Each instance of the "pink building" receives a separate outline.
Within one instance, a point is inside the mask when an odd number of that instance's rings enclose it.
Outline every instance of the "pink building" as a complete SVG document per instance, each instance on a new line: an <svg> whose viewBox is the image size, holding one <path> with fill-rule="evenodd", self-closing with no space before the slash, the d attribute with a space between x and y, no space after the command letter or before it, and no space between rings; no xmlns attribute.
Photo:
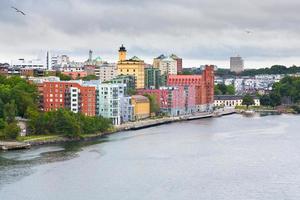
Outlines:
<svg viewBox="0 0 300 200"><path fill-rule="evenodd" d="M170 75L168 76L167 85L174 86L191 86L191 85L195 86L195 99L198 111L205 111L211 109L212 106L214 101L213 96L214 98L214 66L205 66L205 68L203 71L202 75Z"/></svg>
<svg viewBox="0 0 300 200"><path fill-rule="evenodd" d="M142 95L146 94L155 95L156 97L156 101L159 102L160 108L162 112L167 113L172 116L176 116L180 115L189 114L195 112L195 87L193 86L171 86L167 87L162 87L159 89L146 89L138 90L138 94Z"/></svg>

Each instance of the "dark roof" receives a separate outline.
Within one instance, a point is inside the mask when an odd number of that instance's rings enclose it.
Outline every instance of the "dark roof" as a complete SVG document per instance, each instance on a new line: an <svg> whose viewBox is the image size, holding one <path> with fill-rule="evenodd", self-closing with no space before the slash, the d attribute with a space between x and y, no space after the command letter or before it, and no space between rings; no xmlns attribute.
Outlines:
<svg viewBox="0 0 300 200"><path fill-rule="evenodd" d="M239 100L244 98L244 96L242 95L215 95L214 98L216 100ZM252 99L257 99L259 98L255 96L251 96L254 98Z"/></svg>
<svg viewBox="0 0 300 200"><path fill-rule="evenodd" d="M122 45L124 44L122 44L119 50L119 52L124 51L126 52L126 48Z"/></svg>
<svg viewBox="0 0 300 200"><path fill-rule="evenodd" d="M167 57L163 54L162 54L155 59L163 59Z"/></svg>

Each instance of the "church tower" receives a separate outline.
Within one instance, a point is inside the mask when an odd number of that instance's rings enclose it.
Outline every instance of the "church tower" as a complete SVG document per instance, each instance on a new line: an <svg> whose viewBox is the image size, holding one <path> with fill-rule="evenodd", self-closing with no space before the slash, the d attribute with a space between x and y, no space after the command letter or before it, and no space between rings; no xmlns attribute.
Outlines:
<svg viewBox="0 0 300 200"><path fill-rule="evenodd" d="M126 52L127 52L125 47L122 45L124 44L122 44L119 50L119 61L125 61L126 59Z"/></svg>

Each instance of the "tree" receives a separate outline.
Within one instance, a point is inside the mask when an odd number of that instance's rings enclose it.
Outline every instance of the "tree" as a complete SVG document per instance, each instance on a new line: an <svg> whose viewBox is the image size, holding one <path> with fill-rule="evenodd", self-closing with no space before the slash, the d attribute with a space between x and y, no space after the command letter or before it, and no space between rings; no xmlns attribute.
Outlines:
<svg viewBox="0 0 300 200"><path fill-rule="evenodd" d="M155 114L159 113L160 109L160 107L157 101L156 95L146 94L143 96L145 96L149 99L150 105L150 111L151 113L155 113Z"/></svg>
<svg viewBox="0 0 300 200"><path fill-rule="evenodd" d="M264 95L260 97L260 104L264 106L268 106L271 105L271 100L269 95Z"/></svg>
<svg viewBox="0 0 300 200"><path fill-rule="evenodd" d="M242 105L246 105L247 106L247 110L250 105L254 105L255 103L253 97L249 95L245 95L242 102Z"/></svg>
<svg viewBox="0 0 300 200"><path fill-rule="evenodd" d="M271 93L270 96L270 104L272 107L279 106L281 103L281 99L280 95L275 93Z"/></svg>
<svg viewBox="0 0 300 200"><path fill-rule="evenodd" d="M95 75L89 75L87 76L82 78L82 80L87 81L94 80L98 80L98 77Z"/></svg>
<svg viewBox="0 0 300 200"><path fill-rule="evenodd" d="M15 121L16 111L16 106L14 101L11 102L6 104L5 103L4 110L4 117L7 123L11 123Z"/></svg>

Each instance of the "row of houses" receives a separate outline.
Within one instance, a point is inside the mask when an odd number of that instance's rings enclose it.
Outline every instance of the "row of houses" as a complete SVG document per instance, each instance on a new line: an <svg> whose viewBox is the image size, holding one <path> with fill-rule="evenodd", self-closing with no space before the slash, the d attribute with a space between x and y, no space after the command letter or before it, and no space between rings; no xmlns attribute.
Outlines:
<svg viewBox="0 0 300 200"><path fill-rule="evenodd" d="M126 93L126 84L122 84L102 83L98 80L90 81L84 81L80 80L74 81L60 81L52 79L46 80L34 79L30 80L37 83L40 96L40 108L44 111L50 111L62 108L70 109L73 113L81 113L87 116L100 116L111 119L114 125L118 125L125 122L137 120L149 117L150 113L150 107L149 98L139 95L128 96Z"/></svg>

